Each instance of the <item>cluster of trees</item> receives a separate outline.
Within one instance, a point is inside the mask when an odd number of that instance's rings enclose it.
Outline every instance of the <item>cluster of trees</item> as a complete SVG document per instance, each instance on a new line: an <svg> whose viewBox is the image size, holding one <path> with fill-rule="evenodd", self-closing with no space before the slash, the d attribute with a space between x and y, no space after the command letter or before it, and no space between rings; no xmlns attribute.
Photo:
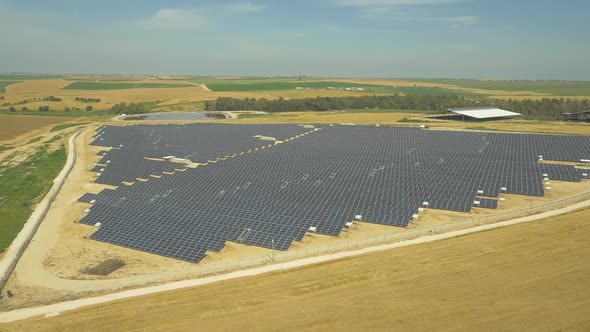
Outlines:
<svg viewBox="0 0 590 332"><path fill-rule="evenodd" d="M49 96L38 99L40 98L33 99L36 100L46 101L53 102L61 102L62 100L61 98L53 96Z"/></svg>
<svg viewBox="0 0 590 332"><path fill-rule="evenodd" d="M123 102L115 105L111 108L111 113L118 114L141 114L146 112L145 105L142 103L136 103L132 102L128 104L128 103Z"/></svg>
<svg viewBox="0 0 590 332"><path fill-rule="evenodd" d="M11 106L9 109L10 112L15 112L17 111L15 107ZM28 107L22 107L22 109L20 110L25 111L29 111ZM41 111L41 108L39 108L39 111Z"/></svg>
<svg viewBox="0 0 590 332"><path fill-rule="evenodd" d="M39 97L21 100L21 101L11 103L7 103L3 104L3 106L12 105L23 105L32 102L40 101L51 102L61 102L62 100L61 98L53 96L48 96L46 97Z"/></svg>
<svg viewBox="0 0 590 332"><path fill-rule="evenodd" d="M286 99L280 98L276 100L258 99L252 98L240 99L228 97L219 97L215 102L206 102L204 106L206 111L228 111L251 110L270 112L305 111L323 111L353 109L395 109L440 112L452 107L494 106L508 110L518 112L528 116L534 116L550 118L558 118L564 112L576 112L590 108L590 100L584 99L548 98L536 100L527 99L521 100L496 100L484 99L478 100L452 96L427 96L405 95L387 95L385 96L333 97L323 97L299 99Z"/></svg>
<svg viewBox="0 0 590 332"><path fill-rule="evenodd" d="M475 101L457 97L439 96L420 96L410 95L406 96L396 95L387 95L385 96L334 97L323 97L299 99L286 99L280 98L276 100L258 99L251 98L241 99L226 97L220 97L214 102L205 103L205 110L229 111L236 110L253 110L271 112L304 111L323 111L353 109L395 109L432 111L441 110L452 107L463 106L473 106L479 104Z"/></svg>
<svg viewBox="0 0 590 332"><path fill-rule="evenodd" d="M574 113L590 109L590 99L554 98L544 98L537 100L526 99L520 100L515 100L511 99L505 100L494 100L494 106L512 111L521 113L527 116L551 118L555 119L560 118L563 113Z"/></svg>
<svg viewBox="0 0 590 332"><path fill-rule="evenodd" d="M39 106L38 111L41 112L47 112L51 110L49 106L45 105L43 106ZM64 110L65 112L76 111L81 110L77 107L65 107ZM93 111L93 107L89 105L84 109L88 112ZM9 109L10 112L15 112L18 110L13 106L12 105ZM21 110L24 111L28 111L30 110L26 107L22 107Z"/></svg>
<svg viewBox="0 0 590 332"><path fill-rule="evenodd" d="M77 107L65 107L64 110L66 112L74 111L78 111L81 109ZM90 105L85 108L85 110L88 112L90 112L94 110L93 106Z"/></svg>
<svg viewBox="0 0 590 332"><path fill-rule="evenodd" d="M96 102L97 103L101 101L101 99L99 98L88 98L76 97L75 100L81 102L85 103L89 103Z"/></svg>

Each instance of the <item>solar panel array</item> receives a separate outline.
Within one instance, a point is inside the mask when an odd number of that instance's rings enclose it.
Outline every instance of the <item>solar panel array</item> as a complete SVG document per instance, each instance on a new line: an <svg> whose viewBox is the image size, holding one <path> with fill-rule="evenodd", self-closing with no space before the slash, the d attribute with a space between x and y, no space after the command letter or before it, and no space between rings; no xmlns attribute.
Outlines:
<svg viewBox="0 0 590 332"><path fill-rule="evenodd" d="M123 182L135 182L137 178L146 179L151 175L162 176L167 174L186 170L186 165L172 162L168 160L152 160L167 157L174 157L198 163L205 163L237 153L265 146L273 142L261 140L255 136L264 136L274 138L279 141L311 131L300 126L286 125L263 126L253 125L237 129L236 125L197 124L188 125L167 125L103 126L99 128L91 145L111 148L111 150L101 152L102 158L92 170L99 173L96 183L118 186Z"/></svg>
<svg viewBox="0 0 590 332"><path fill-rule="evenodd" d="M315 130L293 125L232 125L198 124L183 126L138 126L101 128L93 144L119 148L108 153L101 176L112 176L111 183L136 176L150 177L149 172L161 172L140 156L158 158L173 155L201 163L216 159L215 163L184 169L168 176L83 196L80 201L95 202L82 222L91 225L101 225L91 237L97 240L198 263L209 251L218 251L229 241L260 246L278 250L287 250L294 241L301 240L311 227L320 234L336 236L359 214L364 221L404 228L426 201L430 208L467 212L475 207L496 209L500 192L534 196L544 196L543 174L557 180L581 181L581 173L571 166L540 164L538 159L572 161L590 156L590 137L462 132L427 131L411 128L352 126L328 126ZM285 143L273 145L255 138L256 135L273 136ZM126 164L130 160L136 164L132 167Z"/></svg>

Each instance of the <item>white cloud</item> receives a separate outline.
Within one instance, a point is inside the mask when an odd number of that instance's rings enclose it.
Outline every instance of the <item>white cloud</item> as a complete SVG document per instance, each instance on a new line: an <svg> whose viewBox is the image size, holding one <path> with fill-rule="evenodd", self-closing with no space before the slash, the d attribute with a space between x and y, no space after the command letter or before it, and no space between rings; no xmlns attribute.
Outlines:
<svg viewBox="0 0 590 332"><path fill-rule="evenodd" d="M228 10L233 12L246 13L254 13L262 11L268 8L268 6L264 5L254 4L251 2L236 2L232 3L229 3L224 5L223 7Z"/></svg>
<svg viewBox="0 0 590 332"><path fill-rule="evenodd" d="M452 27L456 27L472 25L477 23L478 19L476 16L467 15L463 16L441 16L424 11L415 11L403 10L398 7L376 7L372 8L365 8L361 9L361 18L372 20L383 21L417 22L439 22L450 23Z"/></svg>
<svg viewBox="0 0 590 332"><path fill-rule="evenodd" d="M208 22L208 18L213 19L221 14L244 14L260 12L268 8L268 6L256 4L249 2L230 2L232 3L219 4L189 9L184 9L164 8L157 11L151 16L138 22L142 27L150 29L173 30L191 30L203 27Z"/></svg>
<svg viewBox="0 0 590 332"><path fill-rule="evenodd" d="M478 20L477 17L471 15L451 16L442 16L435 11L428 11L427 8L433 6L450 5L467 1L465 0L331 0L332 5L344 7L353 7L358 8L361 18L370 20L383 21L418 22L442 22L451 24L451 27L458 27L476 24Z"/></svg>
<svg viewBox="0 0 590 332"><path fill-rule="evenodd" d="M454 17L450 17L444 18L446 21L452 23L452 27L457 27L474 25L478 22L478 18L474 16L456 16Z"/></svg>
<svg viewBox="0 0 590 332"><path fill-rule="evenodd" d="M199 14L196 10L188 9L173 9L168 8L164 9L160 9L152 16L139 22L143 27L151 29L187 30L194 29L201 27L206 23L206 19Z"/></svg>

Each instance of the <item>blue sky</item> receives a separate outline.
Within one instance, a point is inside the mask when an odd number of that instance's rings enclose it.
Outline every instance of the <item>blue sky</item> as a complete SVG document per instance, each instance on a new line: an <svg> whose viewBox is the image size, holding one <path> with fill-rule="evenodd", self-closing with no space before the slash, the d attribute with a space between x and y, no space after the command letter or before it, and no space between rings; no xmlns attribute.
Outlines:
<svg viewBox="0 0 590 332"><path fill-rule="evenodd" d="M0 0L0 72L234 75L294 75L360 77L434 77L512 79L567 79L590 80L590 45L588 41L590 0L550 0L324 0L274 1L108 0L95 1L77 0Z"/></svg>

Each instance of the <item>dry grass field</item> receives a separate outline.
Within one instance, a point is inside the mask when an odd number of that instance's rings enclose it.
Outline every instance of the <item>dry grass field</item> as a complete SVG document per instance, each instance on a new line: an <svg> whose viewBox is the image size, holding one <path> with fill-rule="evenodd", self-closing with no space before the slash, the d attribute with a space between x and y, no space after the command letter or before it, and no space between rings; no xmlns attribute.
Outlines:
<svg viewBox="0 0 590 332"><path fill-rule="evenodd" d="M273 113L267 116L258 116L250 118L223 120L228 123L317 123L326 124L353 123L359 125L370 125L374 124L419 127L422 123L433 128L439 128L448 130L461 129L535 133L590 135L590 124L584 123L574 123L541 121L509 120L486 122L432 121L421 118L421 114L388 112L345 112L293 112ZM402 122L406 119L417 119L410 122Z"/></svg>
<svg viewBox="0 0 590 332"><path fill-rule="evenodd" d="M33 136L38 133L51 129L55 125L73 120L72 118L45 116L29 116L7 115L0 115L0 142L12 140L20 136Z"/></svg>
<svg viewBox="0 0 590 332"><path fill-rule="evenodd" d="M544 220L498 229L443 241L408 247L282 272L105 304L62 314L52 318L36 318L0 326L1 331L110 331L114 330L137 331L175 330L180 331L366 331L370 330L455 331L584 331L590 329L590 249L586 240L590 236L589 209Z"/></svg>
<svg viewBox="0 0 590 332"><path fill-rule="evenodd" d="M29 80L14 84L6 88L7 92L5 98L7 102L16 103L28 99L51 96L61 97L62 102L50 102L36 101L14 106L19 109L25 106L33 110L43 105L47 105L56 110L61 110L65 107L77 107L82 109L91 104L96 109L104 109L109 108L113 105L122 102L143 102L163 100L180 100L193 101L202 100L206 92L201 86L197 85L193 87L182 87L109 90L66 90L62 89L73 82L60 79L49 79L47 80ZM101 98L101 103L86 103L75 101L75 97L86 98ZM158 81L158 84L186 84L186 82L180 81ZM148 83L152 81L133 81L133 83Z"/></svg>
<svg viewBox="0 0 590 332"><path fill-rule="evenodd" d="M359 93L344 91L318 90L295 90L260 92L256 91L250 92L212 92L202 85L182 80L128 80L122 81L111 78L107 80L99 80L95 82L106 83L123 84L132 83L137 84L178 85L179 87L100 90L75 90L63 89L75 81L59 79L26 80L6 87L5 101L14 104L13 106L20 110L23 106L35 111L39 106L49 105L53 110L61 110L65 107L76 107L83 109L90 104L96 109L107 109L118 103L125 102L160 102L163 106L177 104L187 104L209 100L214 100L221 96L226 96L238 98L258 98L275 99L280 97L289 98L302 98L322 96L331 97L360 95ZM53 96L61 98L62 102L31 101L25 104L15 104L22 101L44 97ZM98 103L85 103L74 100L76 97L85 98L98 98L102 100ZM187 84L195 86L186 88Z"/></svg>

